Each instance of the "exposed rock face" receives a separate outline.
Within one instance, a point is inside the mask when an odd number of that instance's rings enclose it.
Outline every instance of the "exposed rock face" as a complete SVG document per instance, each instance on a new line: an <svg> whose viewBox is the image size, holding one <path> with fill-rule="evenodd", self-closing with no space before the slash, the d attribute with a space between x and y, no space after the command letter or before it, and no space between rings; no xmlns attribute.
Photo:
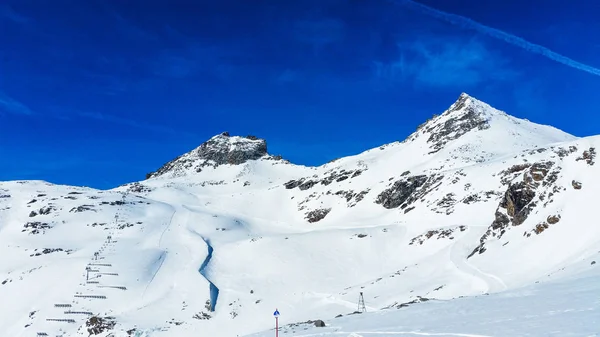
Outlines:
<svg viewBox="0 0 600 337"><path fill-rule="evenodd" d="M24 229L22 229L22 232L25 232L29 231L29 234L44 234L46 231L46 229L51 229L54 225L42 222L28 222L24 225Z"/></svg>
<svg viewBox="0 0 600 337"><path fill-rule="evenodd" d="M437 213L444 214L444 213L448 215L452 213L453 212L453 208L456 203L455 194L453 193L447 193L444 197L436 202L435 206L431 209Z"/></svg>
<svg viewBox="0 0 600 337"><path fill-rule="evenodd" d="M309 189L318 184L326 186L334 182L342 182L342 181L360 176L365 169L361 170L361 169L347 171L347 170L342 169L340 170L329 170L324 177L320 179L316 178L311 179L309 178L301 178L297 180L290 180L283 185L288 189L298 188L301 190L305 190Z"/></svg>
<svg viewBox="0 0 600 337"><path fill-rule="evenodd" d="M514 226L517 226L523 223L531 210L531 207L526 206L535 206L530 204L536 194L534 189L525 182L518 182L518 183L509 185L509 186L498 208L504 208L508 217L510 217Z"/></svg>
<svg viewBox="0 0 600 337"><path fill-rule="evenodd" d="M312 323L314 323L315 327L324 327L327 325L323 322L325 321L320 320L316 320Z"/></svg>
<svg viewBox="0 0 600 337"><path fill-rule="evenodd" d="M350 189L342 189L342 187L338 190L324 190L322 186L338 186L343 185L347 186L355 179L368 169L365 164L354 170L348 170L337 167L329 170L320 175L315 175L287 181L284 185L285 188L290 190L298 188L301 191L306 191L312 189L312 193L298 203L298 210L301 211L308 207L306 204L314 200L331 195L335 195L344 199L347 203L347 207L355 207L369 193L370 189L366 189L362 191L357 191ZM313 213L306 218L316 219Z"/></svg>
<svg viewBox="0 0 600 337"><path fill-rule="evenodd" d="M331 208L328 208L324 209L318 209L311 211L306 214L306 218L309 223L312 223L317 222L325 218L325 217L331 210Z"/></svg>
<svg viewBox="0 0 600 337"><path fill-rule="evenodd" d="M511 219L513 226L517 226L523 223L531 211L536 205L532 202L536 195L536 191L540 186L546 186L555 182L556 178L556 174L548 174L554 163L549 161L545 162L534 163L523 175L523 181L509 185L504 197L500 203L499 208L505 208L507 214ZM543 181L545 179L548 181Z"/></svg>
<svg viewBox="0 0 600 337"><path fill-rule="evenodd" d="M589 149L584 151L582 155L575 160L579 161L581 160L586 161L587 164L591 166L594 165L594 160L596 156L596 152L594 147L590 147Z"/></svg>
<svg viewBox="0 0 600 337"><path fill-rule="evenodd" d="M547 218L547 222L550 224L555 224L559 222L561 217L559 216L561 215L552 215Z"/></svg>
<svg viewBox="0 0 600 337"><path fill-rule="evenodd" d="M127 191L133 193L147 193L152 191L153 189L138 182L135 182L133 183L122 185L127 187Z"/></svg>
<svg viewBox="0 0 600 337"><path fill-rule="evenodd" d="M396 181L391 187L381 192L376 198L375 203L380 204L384 207L390 209L400 207L404 209L425 195L440 184L443 177L443 175L435 175L428 176L424 175L412 176Z"/></svg>
<svg viewBox="0 0 600 337"><path fill-rule="evenodd" d="M256 160L264 157L268 157L266 141L253 136L243 137L235 136L231 136L226 131L222 134L215 136L192 151L176 158L164 165L155 172L147 174L145 179L156 177L168 173L179 175L189 170L200 172L203 168L208 166L215 167L226 164L235 165L243 164L250 160Z"/></svg>
<svg viewBox="0 0 600 337"><path fill-rule="evenodd" d="M109 331L113 330L116 324L114 317L103 317L91 316L86 322L87 330L90 336L95 335L99 335Z"/></svg>
<svg viewBox="0 0 600 337"><path fill-rule="evenodd" d="M522 164L517 164L510 167L500 172L501 177L501 182L504 186L508 184L519 174L530 167L531 167L531 163L524 163Z"/></svg>
<svg viewBox="0 0 600 337"><path fill-rule="evenodd" d="M551 172L555 162L547 161L545 162L538 162L531 165L514 166L501 172L505 175L501 181L505 181L507 175L523 171L522 180L515 182L508 182L508 187L495 212L495 218L486 232L480 239L480 245L468 256L470 257L477 253L482 253L486 250L485 246L485 242L492 238L501 238L510 226L519 226L526 220L528 216L537 205L536 198L542 201L545 197L545 192L540 191L540 188L550 189L557 179L557 171L561 168L556 168L556 170Z"/></svg>
<svg viewBox="0 0 600 337"><path fill-rule="evenodd" d="M358 202L362 201L365 195L368 194L369 190L367 188L367 190L356 193L352 190L347 191L343 190L338 191L334 193L332 193L329 191L325 194L332 194L337 195L343 197L347 202L348 207L355 207Z"/></svg>
<svg viewBox="0 0 600 337"><path fill-rule="evenodd" d="M463 93L453 105L440 116L435 116L430 120L418 127L417 132L406 140L413 140L422 134L428 136L427 142L431 144L430 147L432 150L430 154L440 151L447 143L460 137L473 130L481 130L488 129L489 125L485 115L480 113L481 107L467 94Z"/></svg>
<svg viewBox="0 0 600 337"><path fill-rule="evenodd" d="M534 229L529 232L525 232L523 236L530 237L534 232L537 236L538 235L542 233L552 225L557 224L560 220L561 216L559 215L550 215L552 216L548 216L547 220L544 222L537 224Z"/></svg>
<svg viewBox="0 0 600 337"><path fill-rule="evenodd" d="M267 145L265 140L260 140L253 136L244 139L238 137L234 138L224 135L220 135L202 144L196 151L199 158L212 161L218 165L229 164L235 165L244 163L249 160L255 160L267 154Z"/></svg>
<svg viewBox="0 0 600 337"><path fill-rule="evenodd" d="M382 205L384 207L390 209L399 207L406 202L413 193L427 181L427 175L420 175L418 176L414 176L401 180L395 182L392 187L381 192L377 197L375 202Z"/></svg>

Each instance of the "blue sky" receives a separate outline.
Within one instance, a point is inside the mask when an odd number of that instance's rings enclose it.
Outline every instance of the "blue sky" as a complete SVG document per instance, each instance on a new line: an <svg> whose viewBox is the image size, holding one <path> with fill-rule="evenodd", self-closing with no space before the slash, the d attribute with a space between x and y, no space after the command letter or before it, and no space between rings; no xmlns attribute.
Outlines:
<svg viewBox="0 0 600 337"><path fill-rule="evenodd" d="M600 134L600 116L596 111L600 104L600 77L507 42L466 25L441 19L407 5L404 0L390 1L329 0L267 1L228 0L216 1L82 1L0 0L0 180L41 179L56 183L108 188L140 179L177 155L188 151L221 131L244 135L251 134L267 139L269 150L299 164L316 165L406 137L433 114L442 112L464 91L518 117L555 126L578 136ZM590 67L600 67L600 2L586 1L533 0L529 1L421 0L421 5L467 18L547 48Z"/></svg>

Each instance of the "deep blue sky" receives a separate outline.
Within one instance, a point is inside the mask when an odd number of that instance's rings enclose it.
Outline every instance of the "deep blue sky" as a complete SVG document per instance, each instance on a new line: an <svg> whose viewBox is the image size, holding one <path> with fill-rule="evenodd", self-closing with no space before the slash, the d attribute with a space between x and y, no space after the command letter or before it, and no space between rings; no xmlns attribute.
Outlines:
<svg viewBox="0 0 600 337"><path fill-rule="evenodd" d="M32 179L105 188L137 180L179 154L187 152L215 134L225 131L240 135L252 134L267 139L269 150L299 164L315 165L407 137L424 120L448 107L464 91L518 117L555 126L580 137L600 133L600 77L581 71L482 34L414 11L394 1L331 0L109 1L94 0L86 1L0 0L0 180ZM598 1L529 0L421 0L422 4L466 17L540 45L592 67L600 67L600 5Z"/></svg>

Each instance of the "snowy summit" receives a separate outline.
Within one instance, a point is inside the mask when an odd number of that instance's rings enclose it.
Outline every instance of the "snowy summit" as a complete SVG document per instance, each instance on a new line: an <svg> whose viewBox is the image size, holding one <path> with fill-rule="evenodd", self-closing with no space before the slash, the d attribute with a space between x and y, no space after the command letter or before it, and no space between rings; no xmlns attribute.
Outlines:
<svg viewBox="0 0 600 337"><path fill-rule="evenodd" d="M597 336L598 294L600 227L595 222L595 194L600 188L600 166L595 164L600 137L577 138L559 130L510 116L464 93L446 111L422 124L405 141L388 144L314 168L297 165L267 153L267 141L253 136L240 137L222 133L146 175L146 179L106 191L34 181L0 182L0 324L1 336L47 336L182 336L275 336L275 311L281 336L566 336Z"/></svg>
<svg viewBox="0 0 600 337"><path fill-rule="evenodd" d="M281 158L268 156L266 141L250 135L245 137L234 136L230 136L228 131L213 137L195 149L167 163L156 171L147 175L147 179L164 175L172 177L192 172L201 172L204 167L209 167L216 168L220 165L228 164L231 165L237 165L245 163L250 160L265 159L279 159Z"/></svg>

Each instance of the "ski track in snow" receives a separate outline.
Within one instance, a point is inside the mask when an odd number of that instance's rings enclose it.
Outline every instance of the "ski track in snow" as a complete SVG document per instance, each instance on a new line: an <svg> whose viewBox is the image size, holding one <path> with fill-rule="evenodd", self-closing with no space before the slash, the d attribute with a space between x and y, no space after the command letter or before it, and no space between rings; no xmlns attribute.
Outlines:
<svg viewBox="0 0 600 337"><path fill-rule="evenodd" d="M476 238L480 235L477 233L472 232L472 229L468 229L467 235L451 245L450 248L450 260L460 272L468 277L478 279L479 283L483 282L487 288L483 293L488 293L506 290L507 288L506 284L499 277L482 271L467 260L468 249L472 248L466 244L477 241L471 240L471 237Z"/></svg>
<svg viewBox="0 0 600 337"><path fill-rule="evenodd" d="M488 292L497 292L506 290L508 288L504 281L498 277L489 273L484 272L466 260L462 261L470 268L480 275L484 279L488 282L491 286Z"/></svg>
<svg viewBox="0 0 600 337"><path fill-rule="evenodd" d="M156 261L160 261L158 266L147 284L142 295L142 300L143 300L148 289L153 282L157 275L161 269L167 256L167 252L163 251L159 257L160 258Z"/></svg>
<svg viewBox="0 0 600 337"><path fill-rule="evenodd" d="M168 249L167 247L159 257L160 263L158 267L153 274L150 280L147 284L142 295L142 301L148 289L154 280L156 276L160 271L163 265L163 264L167 257L168 253ZM174 208L173 213L173 214L172 214L169 220L168 224L164 229L161 234L158 241L158 248L161 249L162 245L163 238L165 234L171 227L174 218L177 212Z"/></svg>

